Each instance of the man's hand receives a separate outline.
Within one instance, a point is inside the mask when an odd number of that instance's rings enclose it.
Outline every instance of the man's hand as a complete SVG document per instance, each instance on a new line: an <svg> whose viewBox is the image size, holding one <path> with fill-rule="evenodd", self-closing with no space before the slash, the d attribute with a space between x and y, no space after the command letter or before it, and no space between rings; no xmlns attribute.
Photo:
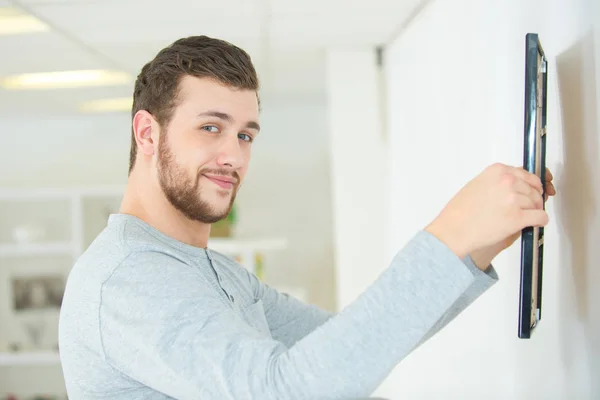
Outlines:
<svg viewBox="0 0 600 400"><path fill-rule="evenodd" d="M538 177L520 167L513 167L501 164L494 164L486 169L462 188L449 202L435 220L428 225L425 229L447 245L458 257L463 258L468 254L475 254L480 262L485 260L475 252L482 251L487 257L513 243L523 228L530 226L545 226L548 221L547 213L543 210L542 183Z"/></svg>
<svg viewBox="0 0 600 400"><path fill-rule="evenodd" d="M476 250L471 253L471 257L473 261L479 269L484 270L488 268L494 258L500 253L512 245L521 235L521 231L519 231L504 240L489 246ZM556 190L553 184L553 176L548 168L546 169L545 176L545 185L544 202L551 196L556 195Z"/></svg>

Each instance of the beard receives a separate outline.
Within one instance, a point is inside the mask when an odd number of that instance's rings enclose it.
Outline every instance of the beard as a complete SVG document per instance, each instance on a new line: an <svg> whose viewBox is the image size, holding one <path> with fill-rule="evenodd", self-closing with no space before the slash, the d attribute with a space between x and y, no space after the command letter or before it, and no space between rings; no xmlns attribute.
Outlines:
<svg viewBox="0 0 600 400"><path fill-rule="evenodd" d="M231 211L239 186L240 179L236 171L232 173L226 170L205 168L197 171L196 176L190 177L184 168L178 165L172 152L167 142L167 135L163 135L159 142L158 167L158 176L161 189L170 203L188 219L208 224L213 224L226 217ZM227 207L219 210L202 196L202 189L200 185L200 179L204 173L233 177L236 181L230 195L218 190L217 195L221 197L231 196Z"/></svg>

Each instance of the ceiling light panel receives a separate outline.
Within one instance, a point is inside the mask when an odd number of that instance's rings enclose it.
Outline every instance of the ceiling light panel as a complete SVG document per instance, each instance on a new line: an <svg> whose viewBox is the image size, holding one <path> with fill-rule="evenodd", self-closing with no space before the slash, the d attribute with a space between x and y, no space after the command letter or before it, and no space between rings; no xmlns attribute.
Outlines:
<svg viewBox="0 0 600 400"><path fill-rule="evenodd" d="M86 102L81 104L80 111L85 112L110 112L127 111L131 111L133 103L132 97L125 97L121 98L116 98L95 100Z"/></svg>
<svg viewBox="0 0 600 400"><path fill-rule="evenodd" d="M27 14L18 9L5 7L6 8L0 8L0 35L13 35L20 34L44 32L49 30L49 26L34 16Z"/></svg>
<svg viewBox="0 0 600 400"><path fill-rule="evenodd" d="M71 88L97 86L107 86L125 84L131 83L131 75L119 71L99 70L81 70L79 71L62 71L38 73L33 73L10 76L0 80L0 86L6 89L17 90L42 89Z"/></svg>

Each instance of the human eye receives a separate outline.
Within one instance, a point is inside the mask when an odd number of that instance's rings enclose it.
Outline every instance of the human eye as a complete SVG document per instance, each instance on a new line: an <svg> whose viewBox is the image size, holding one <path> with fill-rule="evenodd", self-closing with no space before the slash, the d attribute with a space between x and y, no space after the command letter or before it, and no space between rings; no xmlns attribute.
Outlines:
<svg viewBox="0 0 600 400"><path fill-rule="evenodd" d="M245 141L250 143L253 142L253 137L247 134L243 133L239 133L238 136L238 138Z"/></svg>
<svg viewBox="0 0 600 400"><path fill-rule="evenodd" d="M211 125L204 125L206 126L202 126L201 129L206 131L209 132L214 133L218 133L219 129L217 126Z"/></svg>

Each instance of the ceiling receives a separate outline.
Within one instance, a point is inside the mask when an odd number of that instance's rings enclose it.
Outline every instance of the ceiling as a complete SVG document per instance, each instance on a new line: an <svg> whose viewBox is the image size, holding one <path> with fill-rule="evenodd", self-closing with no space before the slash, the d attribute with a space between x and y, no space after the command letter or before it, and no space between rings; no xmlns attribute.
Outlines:
<svg viewBox="0 0 600 400"><path fill-rule="evenodd" d="M51 27L50 31L44 32L0 36L0 50L2 54L0 65L0 77L20 73L88 69L114 69L127 72L134 76L159 50L180 37L203 34L227 40L247 50L254 60L262 82L262 95L295 96L323 94L325 85L325 50L334 47L372 47L389 41L396 30L408 20L421 1L417 0L224 0L213 1L200 0L0 0L0 7L14 7L36 17ZM0 115L74 112L82 101L131 96L133 81L129 84L105 87L24 91L0 89Z"/></svg>

